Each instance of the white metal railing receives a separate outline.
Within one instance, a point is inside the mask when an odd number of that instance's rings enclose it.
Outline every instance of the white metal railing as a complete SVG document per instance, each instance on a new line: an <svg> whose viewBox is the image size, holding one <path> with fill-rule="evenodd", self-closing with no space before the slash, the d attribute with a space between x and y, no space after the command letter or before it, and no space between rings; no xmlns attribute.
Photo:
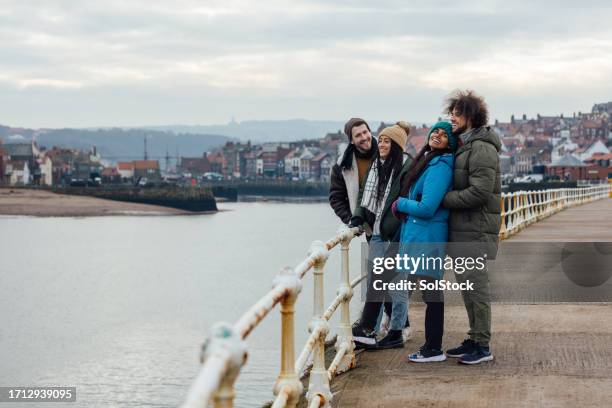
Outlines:
<svg viewBox="0 0 612 408"><path fill-rule="evenodd" d="M502 194L501 209L501 219L500 238L505 239L517 233L531 224L567 208L586 203L606 197L610 194L611 185L606 184L597 186L587 187L553 189L537 191L520 191Z"/></svg>
<svg viewBox="0 0 612 408"><path fill-rule="evenodd" d="M593 186L594 185L608 184L610 180L602 179L584 179L582 180L578 180L576 181L577 187Z"/></svg>
<svg viewBox="0 0 612 408"><path fill-rule="evenodd" d="M354 287L364 278L360 277L351 281L349 275L349 245L360 229L342 226L335 237L326 242L316 241L312 243L307 258L294 268L284 268L275 279L273 288L248 310L234 325L219 323L213 326L212 332L203 347L201 358L203 366L189 392L183 408L206 407L212 399L214 407L233 407L234 384L241 367L246 362L247 352L245 340L251 332L277 304L281 303L281 370L274 386L275 399L271 407L295 407L304 391L299 376L312 359L307 396L310 407L329 407L331 402L330 380L336 375L355 367L355 358L349 309ZM309 269L313 269L314 293L314 304L313 317L309 326L310 336L296 361L295 354L294 304L301 290L303 279ZM326 310L324 304L324 267L330 251L339 244L341 248L341 278L336 297ZM336 353L329 367L325 368L325 340L329 330L329 321L338 307L341 313L335 346Z"/></svg>
<svg viewBox="0 0 612 408"><path fill-rule="evenodd" d="M326 242L316 241L312 243L307 257L294 268L284 268L275 279L273 288L249 309L235 324L216 323L202 349L201 359L203 366L189 392L183 408L204 408L212 401L215 408L232 407L235 394L234 383L247 357L246 339L253 330L277 304L281 303L281 330L282 336L280 373L273 388L275 397L272 408L295 407L304 391L299 376L312 358L307 395L308 407L329 407L331 400L330 381L335 375L349 370L356 365L349 310L354 289L364 277L359 277L351 281L349 275L349 245L360 229L342 226L335 237ZM500 239L505 239L531 224L566 208L600 199L611 194L609 184L594 187L555 189L539 191L523 191L502 194ZM295 335L294 318L294 306L302 287L303 277L313 268L314 294L313 316L309 326L309 337L296 360L294 346ZM330 251L339 244L341 248L341 278L336 297L328 307L324 309L324 267ZM329 330L329 320L340 306L341 313L340 322L337 328L336 353L329 367L325 369L325 340Z"/></svg>

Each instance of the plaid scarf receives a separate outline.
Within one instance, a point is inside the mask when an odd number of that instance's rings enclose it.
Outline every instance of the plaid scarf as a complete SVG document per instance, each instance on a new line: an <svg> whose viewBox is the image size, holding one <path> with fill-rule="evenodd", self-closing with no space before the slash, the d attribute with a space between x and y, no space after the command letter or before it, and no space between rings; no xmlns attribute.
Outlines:
<svg viewBox="0 0 612 408"><path fill-rule="evenodd" d="M361 206L365 208L374 214L377 221L379 219L383 210L385 202L390 190L393 178L393 170L386 185L384 195L381 200L377 200L377 191L379 172L377 159L373 163L365 183L362 197Z"/></svg>

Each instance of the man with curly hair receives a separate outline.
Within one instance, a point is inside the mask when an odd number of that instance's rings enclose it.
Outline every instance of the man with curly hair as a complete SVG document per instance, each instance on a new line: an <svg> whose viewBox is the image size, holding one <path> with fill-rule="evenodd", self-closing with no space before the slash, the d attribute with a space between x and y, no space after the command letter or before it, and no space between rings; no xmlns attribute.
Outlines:
<svg viewBox="0 0 612 408"><path fill-rule="evenodd" d="M447 99L446 111L450 116L453 133L459 136L461 146L456 150L453 177L453 191L447 192L442 205L450 210L449 227L449 256L454 257L484 257L494 259L497 252L499 231L501 220L501 177L499 155L501 144L499 136L488 126L488 110L484 99L471 91L457 91ZM470 324L469 337L459 346L446 351L447 356L459 358L459 362L465 364L477 364L494 359L489 346L491 336L491 306L488 274L486 264L484 268L455 274L457 281L464 282L468 280L473 283L474 289L461 291Z"/></svg>

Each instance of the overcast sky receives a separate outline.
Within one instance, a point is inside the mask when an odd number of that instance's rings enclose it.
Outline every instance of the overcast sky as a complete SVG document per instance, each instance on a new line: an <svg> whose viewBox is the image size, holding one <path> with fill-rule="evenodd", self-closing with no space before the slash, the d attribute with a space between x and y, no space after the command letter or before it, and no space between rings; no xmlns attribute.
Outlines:
<svg viewBox="0 0 612 408"><path fill-rule="evenodd" d="M556 114L590 110L594 102L612 101L612 6L610 1L420 1L356 1L334 0L308 1L238 1L68 0L14 1L0 0L0 124L31 127L64 127L226 123L234 116L236 120L297 118L339 120L358 115L367 118L433 122L440 114L444 97L455 88L473 88L486 97L493 117L508 121L510 114Z"/></svg>

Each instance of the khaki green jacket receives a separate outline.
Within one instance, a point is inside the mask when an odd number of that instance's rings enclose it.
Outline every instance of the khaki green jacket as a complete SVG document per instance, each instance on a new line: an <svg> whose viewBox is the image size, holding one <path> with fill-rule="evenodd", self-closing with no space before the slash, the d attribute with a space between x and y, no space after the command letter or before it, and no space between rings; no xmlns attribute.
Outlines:
<svg viewBox="0 0 612 408"><path fill-rule="evenodd" d="M499 155L501 143L498 135L488 127L482 127L475 130L471 136L457 151L455 155L453 182L453 191L448 192L443 201L443 206L451 210L449 220L449 243L465 242L470 243L471 247L486 252L489 259L494 259L497 253L498 245L498 237L501 220L501 177ZM466 254L467 245L450 245L449 250L451 256L470 256L479 254Z"/></svg>

